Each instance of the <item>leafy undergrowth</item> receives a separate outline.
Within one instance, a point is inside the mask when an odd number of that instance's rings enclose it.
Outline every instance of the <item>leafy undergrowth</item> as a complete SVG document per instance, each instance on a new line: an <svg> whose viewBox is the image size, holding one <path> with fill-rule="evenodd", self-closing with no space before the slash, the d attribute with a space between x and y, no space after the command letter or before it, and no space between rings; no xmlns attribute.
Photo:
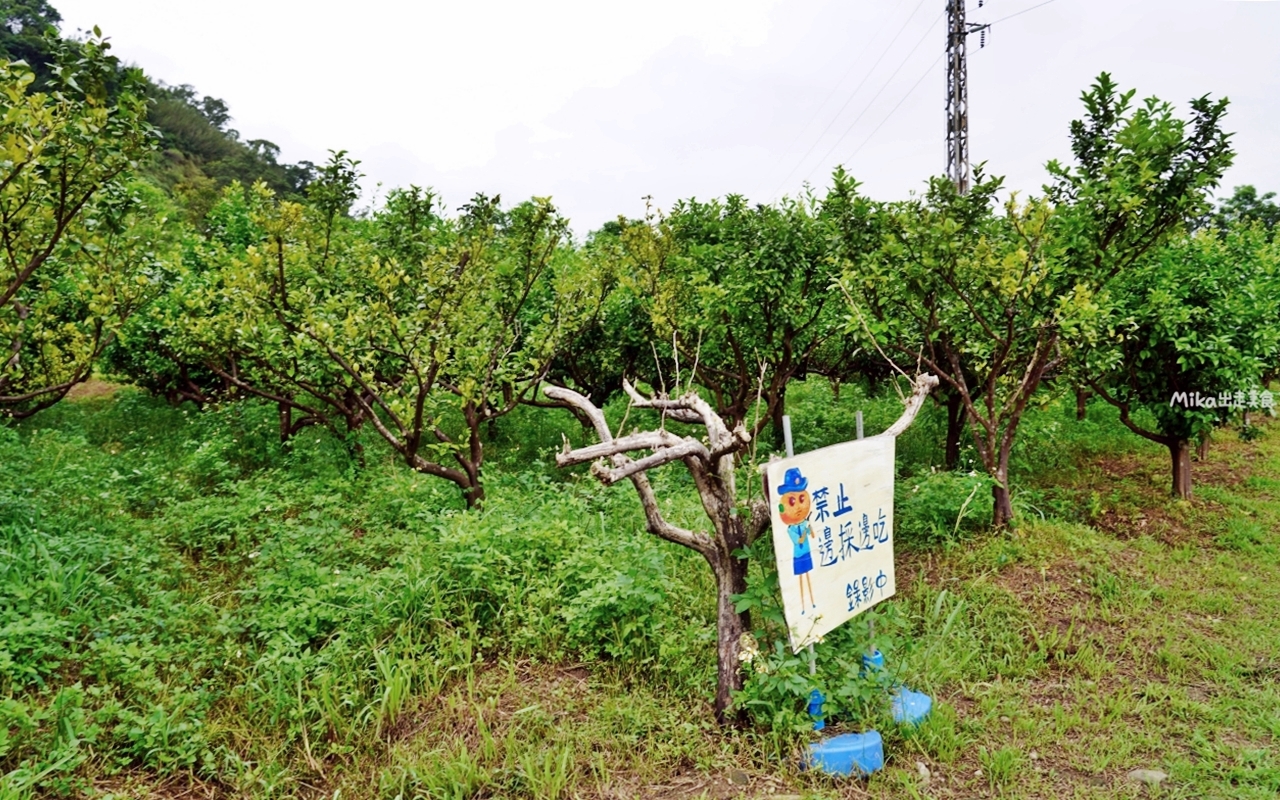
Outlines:
<svg viewBox="0 0 1280 800"><path fill-rule="evenodd" d="M492 437L486 510L464 513L449 486L391 464L371 441L362 467L347 446L312 430L284 449L275 443L273 409L243 403L200 414L171 409L126 389L58 407L22 429L0 431L0 797L303 797L326 798L873 796L1136 797L1148 792L1124 777L1134 767L1164 770L1163 796L1272 797L1280 790L1275 738L1280 731L1280 636L1280 425L1247 445L1224 433L1196 469L1197 499L1189 504L1168 499L1165 452L1133 444L1102 408L1078 424L1055 406L1032 414L1027 424L1049 455L1021 454L1020 527L1015 534L979 533L989 496L981 478L931 470L930 415L900 448L898 597L875 610L876 639L897 678L936 697L936 712L918 731L898 731L887 721L879 687L849 678L846 711L832 732L877 725L886 737L887 768L864 784L800 772L806 665L779 652L751 682L756 722L745 730L718 731L709 714L714 675L713 589L704 563L643 533L633 496L548 467L560 434L576 435L573 421L532 411ZM793 414L813 447L840 438L856 403L868 409L868 430L892 418L894 397L869 400L849 387L838 404L816 385L792 393ZM834 682L867 643L865 626L853 622L818 648L821 680ZM656 482L673 518L697 525L700 509L675 473Z"/></svg>
<svg viewBox="0 0 1280 800"><path fill-rule="evenodd" d="M933 690L943 710L921 733L904 740L886 774L870 784L878 796L1142 797L1150 791L1126 777L1135 768L1166 772L1159 795L1169 797L1271 798L1280 793L1280 688L1280 640L1273 622L1280 617L1280 438L1273 423L1262 440L1247 445L1225 436L1196 467L1196 499L1188 504L1167 497L1168 459L1162 450L1082 461L1072 480L1058 474L1055 490L1092 507L1091 518L1075 523L1053 520L1025 525L1015 534L978 540L972 550L924 563L910 603L923 609L943 592L970 606L964 624L939 664L921 663L915 681ZM997 668L970 669L999 636L980 629L995 607L1007 608L999 632L1011 643ZM927 789L921 786L915 761L923 762L931 773Z"/></svg>

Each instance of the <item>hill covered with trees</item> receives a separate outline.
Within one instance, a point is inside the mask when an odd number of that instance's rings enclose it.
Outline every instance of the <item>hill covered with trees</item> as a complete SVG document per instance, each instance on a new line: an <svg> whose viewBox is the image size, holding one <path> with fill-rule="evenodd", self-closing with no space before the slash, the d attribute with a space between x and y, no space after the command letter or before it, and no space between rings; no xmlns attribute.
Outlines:
<svg viewBox="0 0 1280 800"><path fill-rule="evenodd" d="M146 77L144 94L149 98L148 120L157 130L161 145L142 168L142 174L169 192L187 211L192 222L201 220L215 200L219 191L234 181L248 186L260 181L284 197L301 197L314 174L314 165L306 161L295 164L279 164L279 148L269 140L245 139L231 126L232 118L226 101L202 95L191 85L170 86ZM57 64L57 46L61 16L47 0L4 0L0 5L0 56L11 61L22 60L33 69L36 90L47 87ZM108 92L116 89L115 79L108 79Z"/></svg>

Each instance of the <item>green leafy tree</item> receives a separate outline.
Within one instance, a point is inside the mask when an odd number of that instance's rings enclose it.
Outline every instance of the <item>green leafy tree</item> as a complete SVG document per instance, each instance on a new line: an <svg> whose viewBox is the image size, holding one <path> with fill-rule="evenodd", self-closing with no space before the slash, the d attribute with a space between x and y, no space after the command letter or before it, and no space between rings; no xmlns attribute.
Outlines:
<svg viewBox="0 0 1280 800"><path fill-rule="evenodd" d="M156 227L140 223L148 214L140 194L128 187L129 174L153 144L152 128L146 122L145 86L140 72L122 69L97 30L83 43L56 42L50 45L56 56L49 92L32 92L33 72L21 63L0 63L0 294L0 412L21 418L52 404L83 379L129 315L142 303L155 260Z"/></svg>
<svg viewBox="0 0 1280 800"><path fill-rule="evenodd" d="M597 278L599 295L589 302L595 311L580 328L577 334L560 348L546 379L555 385L576 388L600 405L619 392L624 378L638 378L653 385L661 385L660 371L670 371L671 359L665 352L657 352L650 313L652 286L632 269L625 254L621 236L624 225L639 224L624 220L607 224L589 236L582 249L582 257L592 264ZM592 422L574 406L555 402L550 404L571 410L587 428ZM536 398L531 403L542 405Z"/></svg>
<svg viewBox="0 0 1280 800"><path fill-rule="evenodd" d="M454 220L439 214L433 194L414 187L389 193L387 202L367 219L352 219L347 212L357 195L358 165L340 151L319 172L306 204L279 200L261 184L249 197L252 244L238 252L229 248L206 276L185 292L176 349L239 390L271 400L280 406L282 437L303 425L346 422L347 434L370 423L410 468L455 482L469 507L483 502L483 424L503 416L532 395L560 347L593 311L589 298L600 296L590 266L571 244L566 221L546 199L536 199L504 211L496 198L477 196Z"/></svg>
<svg viewBox="0 0 1280 800"><path fill-rule="evenodd" d="M1188 500L1192 494L1191 442L1207 436L1214 425L1224 422L1232 406L1258 407L1262 377L1280 353L1280 315L1276 311L1275 298L1280 296L1280 260L1261 226L1234 224L1221 238L1206 231L1178 237L1122 274L1111 284L1107 326L1110 334L1082 352L1079 366L1095 393L1119 409L1121 421L1136 434L1168 448L1171 458L1172 493Z"/></svg>
<svg viewBox="0 0 1280 800"><path fill-rule="evenodd" d="M363 223L346 215L348 202L336 208L331 201L334 196L353 197L359 175L345 153L334 153L328 178L346 183L341 187L325 187L322 180L312 187L313 201L306 204L280 199L261 182L248 191L233 184L210 214L209 236L198 250L200 269L175 286L176 302L163 308L173 314L159 328L172 331L160 347L179 364L195 363L232 389L276 403L283 442L305 427L322 424L347 441L354 455L361 456L357 433L367 420L366 408L355 398L360 387L315 344L302 327L309 304L325 301L342 290L346 264L375 257Z"/></svg>
<svg viewBox="0 0 1280 800"><path fill-rule="evenodd" d="M777 206L749 205L741 196L730 196L722 202L681 201L665 219L653 218L626 226L621 234L625 252L639 284L650 288L648 310L655 339L674 349L673 362L709 392L715 409L731 427L745 421L753 438L771 421L779 437L788 382L807 373L815 353L839 331L838 297L830 287L834 277L826 221L818 215L816 202L786 199ZM762 414L749 420L758 400ZM675 388L675 374L665 376Z"/></svg>
<svg viewBox="0 0 1280 800"><path fill-rule="evenodd" d="M992 200L1001 182L976 169L971 192L961 195L947 178L933 178L926 196L883 207L883 240L878 253L850 246L842 284L853 312L848 325L891 359L934 372L961 403L980 459L993 480L993 523L1002 526L1013 521L1009 479L1009 458L1023 414L1045 375L1063 364L1062 334L1086 321L1093 307L1087 291L1072 291L1073 281L1047 253L1047 229L1053 211L1044 201L1008 202L1003 216L992 214Z"/></svg>
<svg viewBox="0 0 1280 800"><path fill-rule="evenodd" d="M430 218L430 241L379 257L348 260L338 265L338 274L326 277L323 290L298 299L295 328L359 386L358 400L373 426L411 468L455 482L469 507L482 504L483 424L507 414L536 391L562 343L572 336L592 310L584 300L598 295L591 269L571 245L567 224L547 199L537 198L503 211L497 197L476 196L457 219ZM385 227L397 226L414 205L402 196L378 221Z"/></svg>
<svg viewBox="0 0 1280 800"><path fill-rule="evenodd" d="M1084 119L1071 122L1070 133L1076 165L1067 167L1054 160L1046 164L1052 181L1044 189L1057 211L1053 233L1059 257L1083 285L1101 287L1207 210L1208 196L1235 157L1221 124L1228 102L1201 97L1190 101L1191 121L1178 119L1171 104L1153 97L1133 106L1134 89L1120 94L1110 76L1103 72L1090 90L1081 95L1087 112Z"/></svg>
<svg viewBox="0 0 1280 800"><path fill-rule="evenodd" d="M1132 91L1121 94L1105 72L1083 96L1087 115L1070 126L1075 167L1049 162L1048 201L1008 202L1003 217L989 212L999 182L976 172L972 192L961 196L947 180L934 179L925 198L889 206L884 247L874 258L847 247L846 286L857 326L909 363L914 359L933 370L960 399L983 465L993 478L993 523L1000 526L1013 521L1008 469L1010 453L1026 406L1044 380L1064 369L1072 352L1095 341L1102 329L1106 285L1205 209L1205 197L1231 162L1232 154L1220 125L1226 101L1193 100L1190 124L1176 117L1170 105L1154 98L1132 108Z"/></svg>
<svg viewBox="0 0 1280 800"><path fill-rule="evenodd" d="M190 401L200 406L219 400L232 398L242 390L222 374L243 375L236 365L237 351L231 339L213 335L222 306L211 298L215 297L229 260L245 257L248 247L264 243L266 234L254 218L263 211L261 195L234 183L225 189L205 219L203 235L192 227L180 227L179 256L164 273L158 296L125 324L119 340L106 351L103 365L110 373L175 403ZM282 413L283 439L298 430L289 417L293 409Z"/></svg>
<svg viewBox="0 0 1280 800"><path fill-rule="evenodd" d="M321 180L313 188L314 201L305 204L281 199L263 182L247 189L236 182L227 187L205 217L203 235L191 230L184 240L181 268L167 280L164 294L129 325L125 341L111 351L110 366L134 381L173 400L192 400L198 404L239 395L254 395L277 404L282 443L307 426L322 425L347 441L355 456L361 456L357 433L367 416L353 396L355 384L297 330L293 294L328 280L339 260L363 257L372 250L360 222L347 214L359 175L344 153L336 153L325 179L346 182L342 187L327 187ZM331 201L335 195L349 198L336 206Z"/></svg>
<svg viewBox="0 0 1280 800"><path fill-rule="evenodd" d="M1047 166L1052 181L1044 188L1058 209L1053 235L1062 259L1085 286L1100 288L1158 248L1170 237L1209 213L1208 195L1234 160L1229 134L1221 128L1228 101L1200 97L1190 101L1191 119L1178 119L1171 104L1153 97L1134 105L1134 90L1120 93L1108 73L1103 73L1082 97L1087 114L1070 127L1074 167L1051 161ZM1078 416L1084 413L1083 394L1078 394ZM1088 379L1076 379L1083 389Z"/></svg>
<svg viewBox="0 0 1280 800"><path fill-rule="evenodd" d="M1264 228L1268 240L1274 239L1276 226L1280 223L1280 204L1275 203L1276 192L1261 194L1251 185L1236 187L1231 197L1224 199L1213 216L1212 222L1221 231L1226 232L1234 223L1258 223Z"/></svg>

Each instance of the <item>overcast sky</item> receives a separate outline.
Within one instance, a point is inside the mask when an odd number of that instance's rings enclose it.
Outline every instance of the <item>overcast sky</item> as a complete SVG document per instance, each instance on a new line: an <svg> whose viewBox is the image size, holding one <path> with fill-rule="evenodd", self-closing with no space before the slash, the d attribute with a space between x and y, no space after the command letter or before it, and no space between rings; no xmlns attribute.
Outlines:
<svg viewBox="0 0 1280 800"><path fill-rule="evenodd" d="M840 162L878 199L902 198L945 169L945 0L648 0L642 3L577 0L454 2L287 0L50 0L63 16L63 33L100 26L120 56L168 84L187 84L227 102L242 138L267 138L282 147L281 160L323 162L329 149L345 149L362 162L367 197L382 186L434 186L454 208L476 192L501 193L506 202L550 194L582 234L619 215L640 216L648 194L661 209L682 197L712 198L735 192L763 202L799 192L806 179L820 190ZM1232 100L1226 123L1239 154L1222 191L1247 182L1267 191L1280 187L1280 3L1263 0L1051 0L969 0L969 22L995 22L982 49L969 38L971 155L1020 191L1039 191L1047 159L1069 159L1068 123L1081 114L1080 93L1105 69L1124 87L1175 102L1185 114L1187 99L1205 94Z"/></svg>

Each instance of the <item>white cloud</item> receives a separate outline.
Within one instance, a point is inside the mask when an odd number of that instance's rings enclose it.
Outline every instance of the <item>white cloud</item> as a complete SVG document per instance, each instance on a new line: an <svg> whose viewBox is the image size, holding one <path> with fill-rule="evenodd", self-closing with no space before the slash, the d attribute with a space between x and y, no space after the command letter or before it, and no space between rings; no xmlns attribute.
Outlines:
<svg viewBox="0 0 1280 800"><path fill-rule="evenodd" d="M501 192L506 199L552 194L583 232L620 213L636 215L648 193L664 205L684 196L712 197L734 192L765 200L775 187L794 194L806 176L819 185L843 161L875 197L901 197L943 169L943 66L927 71L944 45L935 7L884 0L658 0L635 5L582 0L446 3L225 0L216 4L146 0L54 0L67 30L100 24L121 54L168 83L186 83L229 102L237 130L281 144L283 159L323 161L326 149L345 149L363 162L369 185L433 184L455 205L477 191ZM1280 123L1280 5L1259 3L1211 4L1202 0L1071 0L1044 6L995 26L984 50L970 49L972 156L1025 191L1039 188L1048 158L1068 158L1067 125L1079 112L1079 94L1101 70L1110 70L1121 85L1178 102L1206 93L1233 98L1229 120L1240 155L1228 181L1280 189L1280 152L1272 146ZM981 11L971 2L970 19L990 21L1035 4L1032 0L988 0ZM875 59L898 30L902 35L856 93ZM904 62L908 49L923 37L920 49Z"/></svg>

